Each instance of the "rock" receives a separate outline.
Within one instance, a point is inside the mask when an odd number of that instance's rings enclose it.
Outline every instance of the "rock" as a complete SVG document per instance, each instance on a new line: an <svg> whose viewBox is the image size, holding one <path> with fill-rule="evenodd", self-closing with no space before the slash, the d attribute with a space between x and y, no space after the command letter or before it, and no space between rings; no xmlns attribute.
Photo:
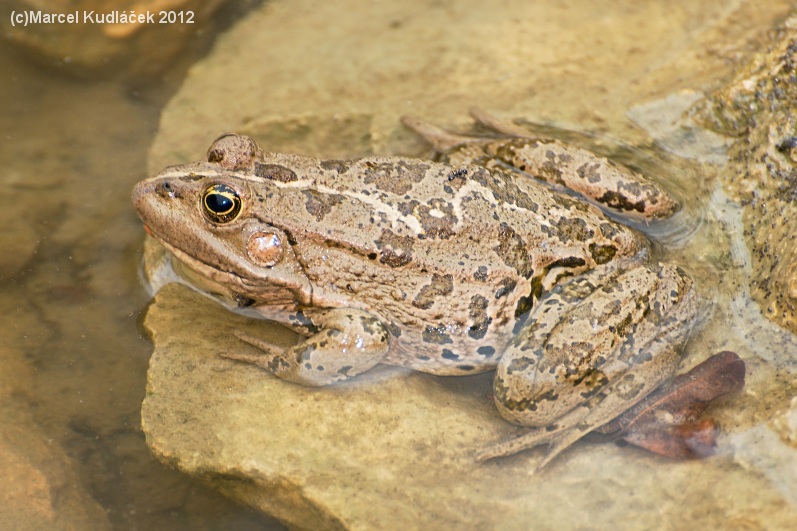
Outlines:
<svg viewBox="0 0 797 531"><path fill-rule="evenodd" d="M254 366L225 359L218 354L250 348L233 337L232 330L266 326L275 341L294 342L295 336L280 327L234 315L204 296L174 283L159 290L144 322L156 345L149 366L147 395L142 408L142 423L150 448L160 460L206 482L230 496L274 516L291 527L306 529L438 528L527 528L530 522L541 528L608 527L627 520L639 528L654 528L664 520L711 528L742 520L753 527L785 527L797 517L793 507L783 502L782 494L755 471L732 466L725 457L676 465L641 451L609 445L578 444L538 475L531 475L540 453L533 451L488 464L475 464L474 451L518 431L498 417L490 399L491 374L446 379L383 366L345 385L318 390L281 381ZM719 484L723 485L722 497L705 498ZM562 507L572 507L576 500L582 510L562 511ZM720 439L720 456L731 449Z"/></svg>
<svg viewBox="0 0 797 531"><path fill-rule="evenodd" d="M696 103L704 101L704 93L695 91L683 91L665 96L659 100L645 102L631 108L628 113L629 118L649 133L656 140L657 145L681 158L697 160L714 165L719 165L727 163L727 149L731 142L725 137L699 126L688 114L688 110Z"/></svg>
<svg viewBox="0 0 797 531"><path fill-rule="evenodd" d="M735 449L735 461L748 469L757 471L769 480L793 506L797 505L797 476L794 472L797 468L797 396L791 402L790 407L776 412L769 423L764 423L730 436L730 443Z"/></svg>
<svg viewBox="0 0 797 531"><path fill-rule="evenodd" d="M789 408L781 411L774 416L770 424L775 432L778 433L782 441L797 450L797 396L791 402ZM797 494L797 489L794 493Z"/></svg>
<svg viewBox="0 0 797 531"><path fill-rule="evenodd" d="M22 215L10 217L0 235L0 246L4 250L0 259L0 279L7 280L13 277L31 258L35 251L39 241L39 235L34 224L34 217L26 212Z"/></svg>
<svg viewBox="0 0 797 531"><path fill-rule="evenodd" d="M220 352L250 348L232 335L235 328L264 327L284 342L296 337L275 325L247 321L186 288L170 284L168 272L152 283L159 291L144 323L155 343L141 417L148 444L159 459L296 528L610 528L627 521L634 528L657 528L664 522L699 527L788 528L797 518L793 503L758 469L738 465L733 453L739 450L727 436L719 436L717 457L701 462L674 464L633 449L579 443L537 476L532 476L539 450L478 466L473 459L476 450L521 431L500 419L491 403L490 374L464 378L441 378L382 367L339 387L311 390L278 380L262 370L219 357ZM323 157L352 157L365 154L421 154L429 148L400 125L399 116L410 113L443 126L467 127L466 109L475 104L499 115L542 126L569 126L595 134L599 145L607 135L620 136L633 146L648 145L650 137L627 122L628 106L637 103L635 120L657 125L675 154L690 155L694 142L671 126L673 104L683 108L734 70L775 18L789 10L790 2L714 1L639 4L631 11L624 2L602 4L601 13L554 2L511 3L489 11L478 0L417 4L417 13L403 4L274 0L235 27L203 62L196 64L165 112L149 160L149 172L200 158L214 138L229 130L251 135L268 151L294 151ZM782 349L768 358L770 329L747 338L750 313L727 302L737 290L716 285L727 280L728 248L716 244L728 231L727 222L689 204L681 213L687 237L698 231L707 244L697 249L677 240L677 251L689 257L689 269L702 271L707 293L719 293L711 331L690 341L692 366L710 351L737 350L750 369L746 396L736 397L712 411L722 428L737 433L769 420L768 407L781 408L795 394L793 373L781 368L790 351ZM690 170L675 187L690 202L705 199L704 175ZM699 148L713 150L711 162L725 161L725 139L708 134ZM731 327L722 318L735 314L745 326ZM168 263L163 256L147 264L153 271ZM740 265L733 278L746 277Z"/></svg>
<svg viewBox="0 0 797 531"><path fill-rule="evenodd" d="M751 295L761 306L765 316L793 332L797 332L797 240L793 237L797 230L797 72L797 15L788 19L773 31L768 45L751 59L729 85L714 92L696 114L704 123L720 133L736 138L729 151L729 162L722 174L728 189L743 206L744 237L752 259Z"/></svg>
<svg viewBox="0 0 797 531"><path fill-rule="evenodd" d="M79 480L73 471L69 460L58 447L47 442L46 438L30 422L10 424L6 415L0 414L0 467L3 471L0 487L0 529L35 530L112 529L105 513L97 502L81 489Z"/></svg>
<svg viewBox="0 0 797 531"><path fill-rule="evenodd" d="M252 13L219 41L207 59L193 66L185 83L162 114L160 127L149 158L149 173L195 159L224 131L252 135L265 151L294 151L324 157L353 157L367 154L392 155L429 150L420 140L400 125L399 117L409 113L440 125L468 126L467 108L475 105L504 116L617 136L634 145L648 141L646 135L626 120L627 105L684 88L697 89L731 73L741 49L790 7L786 0L770 0L766 2L707 0L698 3L682 0L667 5L651 4L631 10L622 2L603 4L600 13L559 2L510 2L489 10L479 0L465 0L452 3L364 3L357 1L277 0Z"/></svg>
<svg viewBox="0 0 797 531"><path fill-rule="evenodd" d="M29 530L51 529L58 530L91 529L103 530L111 527L104 510L82 487L69 458L58 445L53 443L34 423L30 414L30 406L25 399L27 387L31 385L31 370L20 353L10 348L0 347L0 360L4 369L0 372L0 470L4 471L0 477L0 529Z"/></svg>

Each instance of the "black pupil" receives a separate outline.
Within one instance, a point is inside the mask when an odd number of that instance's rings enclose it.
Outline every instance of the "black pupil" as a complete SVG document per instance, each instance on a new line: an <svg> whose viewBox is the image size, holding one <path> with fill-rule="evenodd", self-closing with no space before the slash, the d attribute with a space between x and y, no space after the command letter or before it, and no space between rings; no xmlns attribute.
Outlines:
<svg viewBox="0 0 797 531"><path fill-rule="evenodd" d="M202 197L203 209L206 216L211 222L225 224L230 222L237 218L241 211L242 205L241 199L234 189L224 184L214 184L207 188Z"/></svg>
<svg viewBox="0 0 797 531"><path fill-rule="evenodd" d="M228 212L233 206L233 201L228 197L219 193L209 193L206 199L207 207L213 212L221 214Z"/></svg>

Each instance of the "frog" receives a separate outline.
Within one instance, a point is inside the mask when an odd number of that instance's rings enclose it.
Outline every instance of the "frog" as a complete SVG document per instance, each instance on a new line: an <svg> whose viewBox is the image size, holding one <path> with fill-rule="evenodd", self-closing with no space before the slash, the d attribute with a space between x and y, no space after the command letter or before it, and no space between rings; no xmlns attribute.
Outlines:
<svg viewBox="0 0 797 531"><path fill-rule="evenodd" d="M348 160L327 160L291 153L264 152L251 137L229 133L213 141L204 160L169 167L135 185L131 200L148 233L167 249L174 258L240 307L297 332L302 338L292 347L278 346L251 333L235 332L237 339L251 347L223 356L260 367L282 380L306 386L328 386L348 381L382 363L440 376L464 376L495 370L493 396L499 415L526 430L520 436L475 450L478 461L511 455L547 443L540 469L585 435L616 418L674 375L697 314L698 298L693 280L679 265L651 260L651 243L644 234L616 217L650 220L671 215L678 205L658 183L586 150L554 140L537 138L526 130L474 109L473 116L500 136L486 138L457 135L419 119L405 117L402 122L430 142L438 155L434 159L374 156Z"/></svg>

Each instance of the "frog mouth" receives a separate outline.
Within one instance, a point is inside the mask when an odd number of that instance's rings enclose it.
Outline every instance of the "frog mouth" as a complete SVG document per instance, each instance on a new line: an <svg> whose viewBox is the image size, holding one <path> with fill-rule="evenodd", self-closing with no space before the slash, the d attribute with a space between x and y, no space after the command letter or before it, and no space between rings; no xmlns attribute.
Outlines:
<svg viewBox="0 0 797 531"><path fill-rule="evenodd" d="M273 284L271 290L266 287L250 282L239 274L233 271L222 268L217 264L212 264L198 258L182 250L158 235L144 223L145 232L156 241L177 260L193 272L206 278L228 291L230 296L240 305L239 296L247 300L258 300L267 293L271 305L277 304L284 300L285 304L294 304L302 300L293 290ZM312 307L313 301L313 287L308 283L306 289L310 292L304 304ZM202 290L189 280L184 279L189 286ZM223 298L225 293L219 292ZM256 291L252 294L253 287Z"/></svg>
<svg viewBox="0 0 797 531"><path fill-rule="evenodd" d="M144 229L147 234L158 242L180 262L197 272L202 272L214 281L227 286L231 289L239 288L246 288L251 285L239 274L232 270L220 267L219 263L212 263L201 259L183 250L159 235L146 224L144 224Z"/></svg>
<svg viewBox="0 0 797 531"><path fill-rule="evenodd" d="M208 268L219 273L235 276L232 272L221 269L209 263L195 257L180 249L155 233L151 228L144 224L144 229L147 234L158 242L170 253L179 260L190 267L197 268Z"/></svg>
<svg viewBox="0 0 797 531"><path fill-rule="evenodd" d="M164 247L164 248L178 259L190 266L193 264L197 266L201 266L224 272L215 267L210 264L198 259L183 251L155 232L150 226L145 223L143 223L144 230L148 236L154 239Z"/></svg>

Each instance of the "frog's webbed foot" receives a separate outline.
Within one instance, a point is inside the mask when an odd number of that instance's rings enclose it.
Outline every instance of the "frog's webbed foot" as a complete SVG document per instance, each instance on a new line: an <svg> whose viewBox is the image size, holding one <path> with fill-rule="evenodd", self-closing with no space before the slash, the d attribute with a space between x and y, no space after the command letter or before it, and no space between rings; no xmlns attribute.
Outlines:
<svg viewBox="0 0 797 531"><path fill-rule="evenodd" d="M519 436L496 443L481 450L476 456L477 461L482 462L492 459L511 456L523 451L542 445L548 445L541 461L537 463L535 470L540 471L560 454L601 424L611 419L604 419L601 410L590 411L589 406L583 405L574 409L555 422L547 426L532 428L527 432Z"/></svg>
<svg viewBox="0 0 797 531"><path fill-rule="evenodd" d="M287 349L279 348L270 342L248 334L236 332L236 337L260 349L263 354L222 354L226 358L254 364L271 372L282 379L308 386L323 386L346 380L368 370L383 360L388 351L388 331L376 318L361 310L345 309L333 309L318 318L315 324L320 328L318 332Z"/></svg>
<svg viewBox="0 0 797 531"><path fill-rule="evenodd" d="M432 145L435 150L440 153L446 153L458 147L472 143L483 143L495 141L495 139L487 139L479 137L454 134L442 128L413 116L406 115L401 118L402 123L414 131ZM535 137L527 130L511 122L503 120L474 105L469 111L471 116L477 123L495 132L509 137L530 139Z"/></svg>

